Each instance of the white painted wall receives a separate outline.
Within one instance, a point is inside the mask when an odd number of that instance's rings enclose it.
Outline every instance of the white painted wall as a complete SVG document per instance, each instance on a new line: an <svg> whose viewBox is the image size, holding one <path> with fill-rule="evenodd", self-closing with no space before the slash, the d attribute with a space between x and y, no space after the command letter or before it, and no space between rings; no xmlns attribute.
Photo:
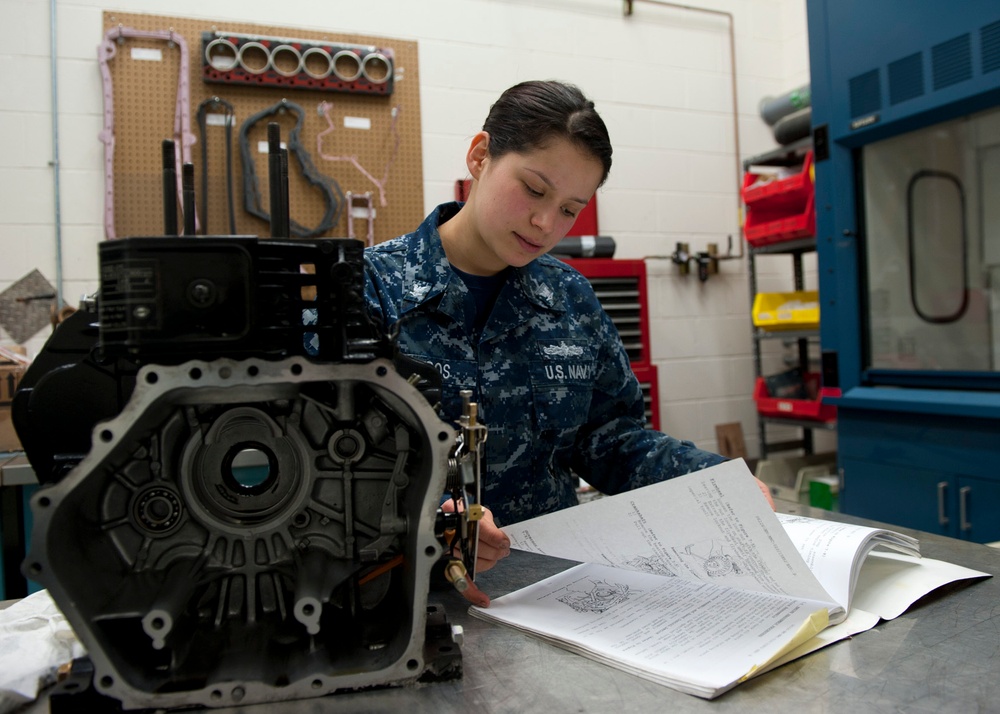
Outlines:
<svg viewBox="0 0 1000 714"><path fill-rule="evenodd" d="M738 102L735 118L732 104L728 21L725 17L638 0L631 17L624 16L622 0L369 0L361 2L222 0L208 4L200 0L56 0L64 294L71 303L97 287L97 243L102 240L102 146L98 139L102 108L96 48L102 36L102 10L234 21L394 37L419 42L425 203L428 209L452 197L454 180L465 175L463 157L468 139L478 130L490 104L505 87L528 78L560 78L579 84L594 100L608 124L615 147L614 171L598 198L601 233L615 237L620 258L649 257L652 354L659 367L664 430L713 450L715 424L740 420L752 455L756 454L756 417L751 395L753 380L750 332L750 302L745 260L729 260L707 283L679 275L667 258L680 240L697 252L713 241L725 253L728 235L740 254L738 160L776 146L756 111L759 100L809 81L804 0L692 0L684 4L732 13L735 30ZM0 290L37 267L55 283L56 263L51 129L49 3L42 0L0 0L0 23L7 39L0 51L0 235ZM764 278L782 290L791 275L778 265L766 268ZM28 343L34 352L45 339L45 331ZM734 120L740 133L737 157Z"/></svg>

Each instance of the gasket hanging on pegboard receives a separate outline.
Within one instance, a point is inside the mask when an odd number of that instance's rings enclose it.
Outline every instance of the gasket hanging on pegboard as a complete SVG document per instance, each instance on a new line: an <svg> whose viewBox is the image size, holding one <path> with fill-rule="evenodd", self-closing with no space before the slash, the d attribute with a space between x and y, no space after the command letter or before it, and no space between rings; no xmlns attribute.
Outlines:
<svg viewBox="0 0 1000 714"><path fill-rule="evenodd" d="M352 155L342 156L331 156L323 153L323 138L334 131L335 127L331 114L332 103L324 101L318 105L318 112L325 120L329 127L317 135L317 152L320 157L329 161L348 161L377 187L381 206L386 207L387 203L385 186L388 180L390 170L394 162L400 146L400 137L397 127L398 118L401 112L401 105L394 106L391 111L391 121L390 130L394 139L392 151L386 163L385 169L381 180L377 179L361 165L357 157Z"/></svg>
<svg viewBox="0 0 1000 714"><path fill-rule="evenodd" d="M223 117L225 129L225 156L229 234L236 234L234 198L234 186L232 156L232 133L235 122L235 112L232 103L215 96L201 102L197 111L197 122L199 130L201 145L201 222L204 231L208 232L208 167L207 138L206 134L209 108L222 108L222 112L212 112Z"/></svg>
<svg viewBox="0 0 1000 714"><path fill-rule="evenodd" d="M237 83L263 87L288 87L317 90L384 95L392 95L394 80L394 54L392 49L308 40L242 34L233 32L202 32L202 75L205 82Z"/></svg>
<svg viewBox="0 0 1000 714"><path fill-rule="evenodd" d="M294 153L306 180L322 192L326 206L324 216L316 227L309 229L289 219L290 234L300 238L319 236L337 224L343 203L343 193L335 180L318 172L309 154L303 147L299 138L304 120L304 111L300 106L283 98L278 103L251 116L240 127L239 140L243 169L244 205L247 212L267 222L271 221L271 215L263 209L255 163L249 140L249 133L252 127L264 118L286 111L291 111L297 115L296 123L289 135L287 142L288 151Z"/></svg>
<svg viewBox="0 0 1000 714"><path fill-rule="evenodd" d="M108 240L116 237L114 222L114 152L115 146L113 84L108 62L117 54L116 44L123 44L126 39L151 39L164 41L177 47L180 53L180 65L174 123L174 140L181 145L180 165L190 162L190 148L196 139L190 131L190 92L188 55L186 42L182 35L171 30L144 31L119 25L106 31L98 50L104 102L104 124L99 136L105 147L105 233ZM183 197L182 174L181 165L176 172L178 197Z"/></svg>

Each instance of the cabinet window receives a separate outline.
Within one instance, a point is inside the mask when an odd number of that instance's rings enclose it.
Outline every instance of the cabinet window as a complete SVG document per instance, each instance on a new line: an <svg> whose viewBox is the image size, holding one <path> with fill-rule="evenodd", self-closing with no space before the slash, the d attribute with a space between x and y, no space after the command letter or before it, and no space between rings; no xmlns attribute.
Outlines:
<svg viewBox="0 0 1000 714"><path fill-rule="evenodd" d="M972 372L1000 372L1000 203L995 199L1000 191L1000 110L996 109L933 126L865 146L861 155L864 197L864 227L868 321L867 368L877 370Z"/></svg>

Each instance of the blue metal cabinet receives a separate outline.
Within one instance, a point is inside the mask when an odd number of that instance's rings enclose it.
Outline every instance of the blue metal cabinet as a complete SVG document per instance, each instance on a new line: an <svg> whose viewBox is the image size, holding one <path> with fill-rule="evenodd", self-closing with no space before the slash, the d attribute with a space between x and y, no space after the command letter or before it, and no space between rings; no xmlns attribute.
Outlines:
<svg viewBox="0 0 1000 714"><path fill-rule="evenodd" d="M897 466L845 458L840 465L851 476L840 497L840 504L850 503L849 509L851 514L942 535L980 542L1000 540L1000 525L995 506L1000 500L1000 485L997 481L908 466Z"/></svg>
<svg viewBox="0 0 1000 714"><path fill-rule="evenodd" d="M828 401L838 407L838 459L842 477L840 507L847 513L981 541L1000 540L1000 416L1000 205L996 200L1000 176L1000 3L990 0L947 3L936 0L807 0L815 177L815 201L824 387L840 389L842 396Z"/></svg>
<svg viewBox="0 0 1000 714"><path fill-rule="evenodd" d="M838 450L841 479L840 507L844 512L885 522L979 542L1000 541L1000 482L996 468L1000 461L1000 445L994 420L972 416L890 412L872 408L857 409L841 406L838 439Z"/></svg>

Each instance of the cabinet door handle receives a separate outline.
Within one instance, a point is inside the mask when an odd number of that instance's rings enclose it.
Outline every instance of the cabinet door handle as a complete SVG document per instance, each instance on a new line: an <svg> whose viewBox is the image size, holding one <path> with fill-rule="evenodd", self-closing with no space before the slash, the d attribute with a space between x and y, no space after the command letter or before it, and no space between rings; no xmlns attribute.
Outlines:
<svg viewBox="0 0 1000 714"><path fill-rule="evenodd" d="M947 515L947 507L946 503L947 497L947 481L942 481L937 484L938 508L938 520L940 526L947 526L949 523L949 519Z"/></svg>
<svg viewBox="0 0 1000 714"><path fill-rule="evenodd" d="M967 532L972 529L972 525L968 519L968 499L972 487L966 486L959 489L959 503L960 525L960 531Z"/></svg>

